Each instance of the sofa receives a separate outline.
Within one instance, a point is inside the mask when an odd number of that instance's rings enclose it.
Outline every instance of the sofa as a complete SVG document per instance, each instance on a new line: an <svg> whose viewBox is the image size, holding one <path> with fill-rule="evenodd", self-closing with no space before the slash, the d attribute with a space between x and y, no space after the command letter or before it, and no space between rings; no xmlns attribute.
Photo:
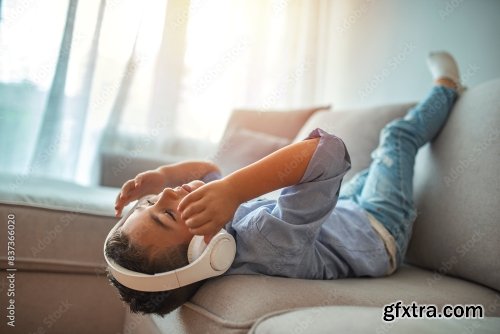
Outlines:
<svg viewBox="0 0 500 334"><path fill-rule="evenodd" d="M10 299L15 298L15 327L9 326L5 317L0 326L1 333L329 333L340 332L361 333L416 333L427 332L500 333L500 219L496 211L500 204L500 78L468 89L458 101L438 137L419 151L415 168L414 191L418 213L404 265L391 276L380 278L357 278L328 281L295 279L257 275L228 275L208 280L185 305L164 317L132 314L122 304L113 288L107 283L102 247L105 236L116 220L113 216L113 201L122 182L140 171L179 160L176 156L144 157L136 154L104 153L102 159L101 186L85 187L61 181L18 175L0 175L0 211L1 223L0 244L4 250L0 253L2 310L9 316ZM279 147L304 138L310 130L320 127L343 138L351 155L352 169L346 176L346 180L370 164L370 152L377 146L379 130L392 119L402 116L414 103L407 103L354 110L330 110L324 107L285 112L234 111L221 144L209 154L228 172ZM382 321L384 306L398 301L403 303L434 304L441 307L447 304L482 304L485 319L400 319L391 323ZM6 250L10 225L15 225L15 259ZM8 277L16 269L13 283ZM8 291L15 291L15 297L8 297Z"/></svg>

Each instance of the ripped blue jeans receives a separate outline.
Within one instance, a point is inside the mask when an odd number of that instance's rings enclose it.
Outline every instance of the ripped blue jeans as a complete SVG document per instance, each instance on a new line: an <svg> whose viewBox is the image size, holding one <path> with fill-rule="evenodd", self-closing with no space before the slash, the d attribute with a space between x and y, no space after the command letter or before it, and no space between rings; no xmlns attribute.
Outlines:
<svg viewBox="0 0 500 334"><path fill-rule="evenodd" d="M415 158L418 149L436 136L445 123L457 97L456 91L442 86L435 86L426 99L413 108L409 110L405 117L390 122L381 130L379 146L372 154L372 162L370 167L358 173L346 184L341 189L340 198L352 200L368 212L383 225L392 235L396 242L398 267L404 258L411 235L413 223L416 217L416 211L413 198L413 178Z"/></svg>

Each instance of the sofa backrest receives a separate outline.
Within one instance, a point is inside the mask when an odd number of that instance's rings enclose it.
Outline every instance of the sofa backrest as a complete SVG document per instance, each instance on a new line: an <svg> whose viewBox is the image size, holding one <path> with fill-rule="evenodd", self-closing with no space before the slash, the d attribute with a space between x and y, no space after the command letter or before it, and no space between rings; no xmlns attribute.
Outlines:
<svg viewBox="0 0 500 334"><path fill-rule="evenodd" d="M432 285L434 279L438 280L442 274L460 277L500 290L500 195L500 79L466 90L457 103L444 128L435 140L421 149L417 157L414 181L414 189L418 214L406 259L411 264L437 272L427 284ZM346 144L352 160L352 168L345 178L345 182L357 172L369 166L371 160L370 153L377 147L381 128L392 119L403 116L413 104L402 104L355 110L320 112L313 115L299 132L294 141L302 140L314 128L319 127L342 138Z"/></svg>
<svg viewBox="0 0 500 334"><path fill-rule="evenodd" d="M500 105L500 78L473 88L465 92L457 102L445 126L439 135L431 145L427 145L418 152L415 173L415 197L417 204L418 214L407 256L407 261L419 266L434 270L438 273L461 277L500 290ZM440 279L437 274L434 279Z"/></svg>
<svg viewBox="0 0 500 334"><path fill-rule="evenodd" d="M352 168L344 178L344 182L348 180L357 172L368 167L371 161L370 153L377 147L379 140L379 134L384 125L396 118L403 116L412 105L407 103L360 109L342 110L334 110L331 112L319 112L311 116L296 136L294 142L302 140L315 128L320 128L341 138L345 143L350 155L352 163Z"/></svg>

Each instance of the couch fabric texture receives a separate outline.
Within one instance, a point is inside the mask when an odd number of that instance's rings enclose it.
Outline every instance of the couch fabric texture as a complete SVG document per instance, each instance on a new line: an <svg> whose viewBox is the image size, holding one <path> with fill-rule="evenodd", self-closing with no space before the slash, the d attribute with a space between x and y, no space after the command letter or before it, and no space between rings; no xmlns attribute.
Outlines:
<svg viewBox="0 0 500 334"><path fill-rule="evenodd" d="M103 243L108 232L116 222L113 213L114 199L117 189L104 187L92 188L79 186L69 182L33 177L22 177L11 175L0 175L0 210L1 222L0 245L6 246L0 254L0 264L3 269L7 267L7 232L7 215L15 214L15 284L16 328L8 327L4 318L0 325L0 333L113 333L123 326L126 310L104 276L105 264L102 254ZM0 298L3 311L7 300L3 288L8 286L7 276L2 273L1 280L2 294Z"/></svg>
<svg viewBox="0 0 500 334"><path fill-rule="evenodd" d="M117 219L113 217L113 201L119 189L102 187L86 188L58 181L27 177L18 182L18 177L11 175L0 176L0 214L5 218L10 212L16 215L16 246L18 327L8 333L30 333L41 328L52 333L241 333L278 333L282 331L316 332L325 328L345 333L347 326L354 332L370 332L382 325L382 305L397 301L438 304L484 304L486 316L500 316L500 224L495 209L499 205L500 191L498 168L500 160L500 80L495 80L466 91L453 110L448 122L436 140L422 149L417 158L415 187L418 215L405 265L391 276L382 278L358 278L329 281L292 279L280 277L234 275L215 278L206 282L188 303L165 317L133 315L119 301L117 294L104 277L103 240ZM377 146L379 130L389 121L404 114L412 104L401 104L360 110L304 111L290 123L270 124L269 120L287 116L246 111L235 112L227 128L251 124L247 131L266 132L269 136L284 137L289 141L301 140L313 128L320 127L344 139L354 165L346 180L369 164L371 151ZM429 327L453 331L474 328L475 334L498 328L498 319L484 321L470 321L448 322L426 320L404 321L393 328L381 327L387 332L421 332ZM124 157L107 155L106 167L119 167L104 177L105 185L117 186L140 171L173 161ZM46 319L66 303L70 305L49 329ZM2 269L8 265L4 251L0 256ZM6 244L6 233L0 233L0 244ZM2 228L6 232L6 219L2 219ZM0 332L8 332L3 321ZM275 131L287 124L287 131ZM7 284L3 275L2 286Z"/></svg>
<svg viewBox="0 0 500 334"><path fill-rule="evenodd" d="M153 322L164 332L168 327L175 332L208 330L212 332L244 333L261 317L270 313L299 308L332 305L352 305L377 308L380 316L374 318L371 328L381 324L382 305L401 300L406 303L460 304L483 304L487 316L500 316L500 299L497 260L500 253L500 227L493 211L498 202L500 191L497 169L500 161L499 138L495 133L500 127L500 80L495 80L466 91L453 110L447 124L434 142L425 146L416 161L415 189L419 216L415 224L414 241L410 244L409 262L422 267L406 265L391 276L383 278L350 279L331 281L304 281L278 277L244 276L221 277L207 282L188 304L164 318L152 317ZM347 178L369 165L371 151L377 146L379 130L391 119L402 116L413 103L358 110L319 112L312 115L297 135L295 141L303 138L305 133L318 126L343 138L353 160L353 170ZM444 177L460 164L463 159L477 151L476 144L483 148L487 142L489 151L484 150L485 167L481 160L461 172L462 179L453 185L446 186ZM476 226L480 226L488 236L476 241ZM451 255L457 256L451 268L445 267ZM430 207L432 218L421 211ZM475 225L469 222L474 215ZM349 320L358 319L357 314Z"/></svg>

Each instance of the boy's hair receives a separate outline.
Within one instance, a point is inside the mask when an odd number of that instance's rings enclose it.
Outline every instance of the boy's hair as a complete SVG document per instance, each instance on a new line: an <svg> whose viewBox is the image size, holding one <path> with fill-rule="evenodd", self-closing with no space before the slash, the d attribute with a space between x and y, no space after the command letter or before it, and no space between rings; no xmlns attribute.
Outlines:
<svg viewBox="0 0 500 334"><path fill-rule="evenodd" d="M118 228L106 243L106 256L112 259L118 264L130 270L148 274L153 274L177 269L188 264L187 255L188 244L183 244L167 248L151 256L148 248L144 248L138 247L130 242L130 238ZM153 313L162 316L176 309L190 299L202 284L203 280L174 290L155 292L144 292L131 289L119 283L108 270L108 278L111 282L118 290L122 300L130 306L130 310L135 313Z"/></svg>

